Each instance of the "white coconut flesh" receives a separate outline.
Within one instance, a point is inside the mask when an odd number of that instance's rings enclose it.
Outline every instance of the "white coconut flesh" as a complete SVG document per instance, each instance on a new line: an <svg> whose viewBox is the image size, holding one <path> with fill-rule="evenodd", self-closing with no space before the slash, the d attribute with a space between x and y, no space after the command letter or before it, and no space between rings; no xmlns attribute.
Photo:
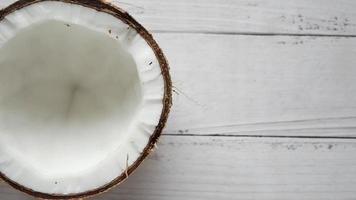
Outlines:
<svg viewBox="0 0 356 200"><path fill-rule="evenodd" d="M158 61L152 49L142 37L125 23L110 15L83 6L59 2L47 1L33 4L9 14L0 23L0 171L8 178L16 183L36 192L65 195L81 193L94 190L109 183L122 174L139 158L159 122L163 107L164 81Z"/></svg>

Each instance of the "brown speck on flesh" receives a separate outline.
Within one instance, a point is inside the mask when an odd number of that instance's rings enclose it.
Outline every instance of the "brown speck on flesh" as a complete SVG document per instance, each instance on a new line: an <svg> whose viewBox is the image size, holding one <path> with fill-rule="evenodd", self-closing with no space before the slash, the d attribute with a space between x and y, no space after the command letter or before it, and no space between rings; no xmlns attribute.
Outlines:
<svg viewBox="0 0 356 200"><path fill-rule="evenodd" d="M171 90L176 94L179 95L179 94L175 89Z"/></svg>
<svg viewBox="0 0 356 200"><path fill-rule="evenodd" d="M55 182L55 184L58 184L58 182Z"/></svg>
<svg viewBox="0 0 356 200"><path fill-rule="evenodd" d="M182 130L177 131L181 134L183 134L185 132Z"/></svg>
<svg viewBox="0 0 356 200"><path fill-rule="evenodd" d="M68 27L72 26L69 24L68 24L64 24Z"/></svg>
<svg viewBox="0 0 356 200"><path fill-rule="evenodd" d="M153 63L154 62L150 62L149 65L152 65Z"/></svg>
<svg viewBox="0 0 356 200"><path fill-rule="evenodd" d="M119 39L118 35L117 37L116 35L116 39Z"/></svg>
<svg viewBox="0 0 356 200"><path fill-rule="evenodd" d="M112 32L112 30L110 29L108 31L110 35Z"/></svg>

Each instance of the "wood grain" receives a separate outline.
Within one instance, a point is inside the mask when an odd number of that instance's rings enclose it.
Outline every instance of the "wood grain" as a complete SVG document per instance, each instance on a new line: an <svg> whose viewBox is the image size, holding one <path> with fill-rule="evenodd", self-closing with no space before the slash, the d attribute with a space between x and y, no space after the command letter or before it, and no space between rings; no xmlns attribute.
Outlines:
<svg viewBox="0 0 356 200"><path fill-rule="evenodd" d="M295 34L354 35L356 32L356 16L354 9L356 2L352 0L341 0L336 3L332 0L276 0L272 1L258 0L182 0L178 1L174 0L163 1L157 0L150 1L142 0L114 0L118 5L122 6L151 29L155 31L199 32L206 32L240 34Z"/></svg>
<svg viewBox="0 0 356 200"><path fill-rule="evenodd" d="M198 34L157 34L157 39L165 51L170 61L174 87L176 91L173 109L165 134L253 135L302 136L356 137L356 80L355 55L356 38L319 37L259 36L214 35Z"/></svg>
<svg viewBox="0 0 356 200"><path fill-rule="evenodd" d="M192 200L244 200L248 199L279 200L305 200L319 199L328 200L334 200L353 199L356 195L355 187L356 161L353 156L356 152L356 144L355 140L281 139L275 138L271 139L215 137L164 136L156 153L147 160L129 180L120 187L99 197L93 199L106 200L122 199L129 200L179 200L183 199ZM29 198L2 184L0 190L1 200L20 200Z"/></svg>
<svg viewBox="0 0 356 200"><path fill-rule="evenodd" d="M182 0L178 1L174 0L167 0L163 1L159 0L112 0L113 3L118 5L126 10L151 30L158 32L162 31L189 32L206 32L234 34L301 34L344 35L356 35L356 14L354 10L356 3L354 0L339 0L336 2L333 0L276 0L272 1L258 0ZM16 1L14 0L1 0L0 5L2 7Z"/></svg>

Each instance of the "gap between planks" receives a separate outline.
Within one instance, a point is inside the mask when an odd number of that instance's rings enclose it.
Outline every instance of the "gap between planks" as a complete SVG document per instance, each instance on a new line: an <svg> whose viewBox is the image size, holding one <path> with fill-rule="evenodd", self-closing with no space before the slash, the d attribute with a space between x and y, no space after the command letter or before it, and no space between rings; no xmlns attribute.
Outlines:
<svg viewBox="0 0 356 200"><path fill-rule="evenodd" d="M166 134L162 134L165 136L170 136L185 137L189 136L190 137L223 137L242 138L282 138L301 139L329 139L356 140L356 137L347 137L327 136L292 136L272 135L242 135L222 134L180 134L168 133Z"/></svg>
<svg viewBox="0 0 356 200"><path fill-rule="evenodd" d="M315 34L295 33L278 33L258 32L228 32L208 31L188 31L182 30L184 31L164 30L151 30L152 33L163 34L196 34L217 35L234 35L239 36L237 35L246 36L272 36L270 37L276 36L297 37L329 37L348 38L356 38L356 35L348 35L328 34Z"/></svg>
<svg viewBox="0 0 356 200"><path fill-rule="evenodd" d="M331 123L334 121L339 120L338 123L344 121L344 123L347 121L356 119L353 115L348 117L332 118L306 119L302 120L286 121L266 122L256 123L242 124L238 124L222 126L208 127L188 129L166 131L163 135L170 136L185 136L218 137L226 137L249 138L287 138L316 139L356 139L356 137L352 136L327 136L299 135L272 135L277 132L300 131L310 131L343 130L341 129L350 130L356 130L356 126L336 126L334 123L330 126L322 127L318 127L322 124L326 124ZM273 134L268 135L255 134L259 132L268 132ZM314 123L318 126L309 126ZM290 125L294 125L291 128ZM227 129L231 129L230 131Z"/></svg>

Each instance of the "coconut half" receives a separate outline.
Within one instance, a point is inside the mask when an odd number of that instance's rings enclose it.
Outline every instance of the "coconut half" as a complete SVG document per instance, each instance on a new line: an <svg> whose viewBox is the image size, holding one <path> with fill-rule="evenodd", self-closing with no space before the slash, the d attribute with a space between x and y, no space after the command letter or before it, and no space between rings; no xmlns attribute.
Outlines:
<svg viewBox="0 0 356 200"><path fill-rule="evenodd" d="M37 197L55 199L88 197L103 192L126 179L138 166L154 147L166 122L171 104L171 83L167 62L160 48L149 33L127 13L116 7L97 0L21 0L0 11L0 177L17 189Z"/></svg>

